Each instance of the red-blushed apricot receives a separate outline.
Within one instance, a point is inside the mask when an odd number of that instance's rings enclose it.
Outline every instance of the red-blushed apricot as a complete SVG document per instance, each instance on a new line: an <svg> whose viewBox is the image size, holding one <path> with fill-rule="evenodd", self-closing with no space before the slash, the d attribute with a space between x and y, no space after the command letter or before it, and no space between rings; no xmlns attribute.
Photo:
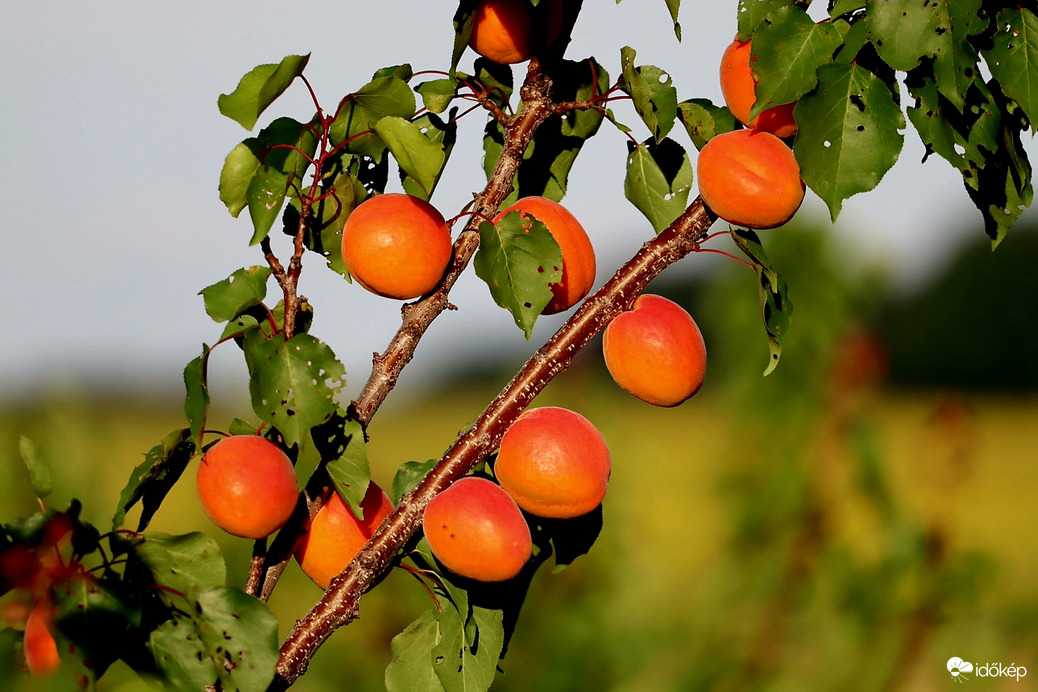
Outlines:
<svg viewBox="0 0 1038 692"><path fill-rule="evenodd" d="M199 497L203 508L211 520L222 529L236 536L255 539L264 538L283 526L296 506L298 486L294 468L288 456L274 443L262 437L250 435L228 436L217 442L204 453L198 468L196 481Z"/></svg>
<svg viewBox="0 0 1038 692"><path fill-rule="evenodd" d="M570 518L587 514L601 503L605 495L611 470L610 454L603 436L591 422L576 412L560 407L542 407L524 412L510 427L503 436L494 469L498 481L522 509L535 515L548 518Z"/></svg>
<svg viewBox="0 0 1038 692"><path fill-rule="evenodd" d="M306 532L295 550L295 557L304 573L322 589L327 589L332 578L341 573L357 554L381 523L394 509L389 497L377 484L371 482L361 503L364 519L359 521L337 493L333 493L310 522Z"/></svg>
<svg viewBox="0 0 1038 692"><path fill-rule="evenodd" d="M350 274L362 287L381 296L402 300L417 298L434 290L444 275L452 254L451 233L443 217L431 204L421 199L402 193L388 193L369 198L356 207L347 218L342 233L342 255Z"/></svg>
<svg viewBox="0 0 1038 692"><path fill-rule="evenodd" d="M631 310L620 314L606 326L603 337L603 352L606 366L615 381L621 388L647 403L665 407L676 406L691 397L701 388L706 372L707 356L705 342L695 321L680 305L660 296L645 293L636 299Z"/></svg>
<svg viewBox="0 0 1038 692"><path fill-rule="evenodd" d="M797 132L797 124L792 114L796 103L784 104L766 109L751 121L749 117L750 111L757 98L755 91L757 84L751 69L751 41L740 41L736 39L723 53L720 69L720 81L723 97L731 113L746 126L771 133L781 138L793 137Z"/></svg>
<svg viewBox="0 0 1038 692"><path fill-rule="evenodd" d="M424 535L434 555L447 568L460 576L484 582L505 581L516 576L532 555L532 537L526 521L512 497L496 484L484 478L470 476L458 480L431 500L424 511L423 522Z"/></svg>
<svg viewBox="0 0 1038 692"><path fill-rule="evenodd" d="M52 623L52 607L47 599L42 599L33 608L26 621L23 644L23 650L27 667L32 675L40 677L45 677L54 673L60 665L60 661L56 641L51 631Z"/></svg>
<svg viewBox="0 0 1038 692"><path fill-rule="evenodd" d="M596 275L596 260L593 246L586 232L576 218L563 205L543 197L534 196L521 199L498 214L496 221L512 211L520 211L525 216L532 216L545 225L559 246L562 254L562 278L560 282L550 285L554 297L541 313L547 315L564 311L577 303L591 291Z"/></svg>
<svg viewBox="0 0 1038 692"><path fill-rule="evenodd" d="M469 45L476 53L498 64L514 64L530 59L539 45L548 46L559 36L563 20L563 0L548 0L544 27L539 25L537 15L529 0L479 0L473 15Z"/></svg>
<svg viewBox="0 0 1038 692"><path fill-rule="evenodd" d="M805 186L800 174L800 168L791 150L780 139L769 133L750 129L743 129L714 136L700 151L697 162L697 179L701 196L709 208L721 218L734 225L758 229L774 228L787 222L798 210L804 198Z"/></svg>

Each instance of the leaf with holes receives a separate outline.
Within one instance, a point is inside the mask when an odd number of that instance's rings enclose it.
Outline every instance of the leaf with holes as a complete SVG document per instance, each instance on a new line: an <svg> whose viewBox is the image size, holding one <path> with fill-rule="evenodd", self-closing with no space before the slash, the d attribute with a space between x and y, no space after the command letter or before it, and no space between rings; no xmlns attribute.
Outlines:
<svg viewBox="0 0 1038 692"><path fill-rule="evenodd" d="M562 280L562 256L559 246L545 225L531 216L512 211L495 223L484 222L479 225L480 244L473 262L477 276L486 282L496 303L511 312L516 323L529 339L536 319L552 299L551 285Z"/></svg>
<svg viewBox="0 0 1038 692"><path fill-rule="evenodd" d="M191 429L185 428L175 430L169 433L145 455L145 460L133 470L127 483L120 494L117 510L112 519L113 531L121 528L125 520L126 513L138 502L142 502L142 511L137 531L144 531L150 520L169 491L181 476L196 449L195 445L191 440Z"/></svg>
<svg viewBox="0 0 1038 692"><path fill-rule="evenodd" d="M623 190L628 200L645 215L657 233L661 232L685 210L689 193L693 182L693 170L688 156L684 149L673 140L666 138L657 144L650 140L636 146L628 144L629 153Z"/></svg>
<svg viewBox="0 0 1038 692"><path fill-rule="evenodd" d="M621 49L622 83L620 88L632 98L636 110L657 142L663 139L673 127L677 114L677 92L668 73L653 65L634 66L636 54L635 50L626 46Z"/></svg>
<svg viewBox="0 0 1038 692"><path fill-rule="evenodd" d="M504 647L504 633L503 610L489 609L469 604L470 620L474 625L473 637L467 630L466 616L452 608L446 608L438 616L440 640L432 650L435 673L446 692L481 692L490 689L496 675L498 662Z"/></svg>
<svg viewBox="0 0 1038 692"><path fill-rule="evenodd" d="M218 107L221 113L242 125L247 130L251 130L260 115L277 97L284 92L295 78L301 75L307 65L310 55L288 56L279 63L259 65L242 78L234 92L220 95L218 99Z"/></svg>
<svg viewBox="0 0 1038 692"><path fill-rule="evenodd" d="M788 288L784 279L778 275L767 258L759 238L756 233L747 229L734 229L731 234L736 244L752 262L758 277L761 311L769 342L769 363L764 372L765 376L773 372L779 362L782 349L782 341L788 329L793 307L788 295Z"/></svg>
<svg viewBox="0 0 1038 692"><path fill-rule="evenodd" d="M984 55L993 77L998 80L1006 94L1020 104L1031 123L1038 121L1038 17L1031 11L1025 8L999 11L996 23L998 30L993 39L993 45Z"/></svg>
<svg viewBox="0 0 1038 692"><path fill-rule="evenodd" d="M744 41L750 39L760 24L773 12L779 9L796 4L797 0L739 0L738 7L738 38Z"/></svg>
<svg viewBox="0 0 1038 692"><path fill-rule="evenodd" d="M370 469L368 460L364 430L360 423L351 419L343 411L338 411L327 422L315 428L312 432L313 439L322 459L327 462L326 469L334 484L336 491L357 518L363 519L363 510L361 504L368 490L370 479Z"/></svg>
<svg viewBox="0 0 1038 692"><path fill-rule="evenodd" d="M898 158L905 137L900 131L907 124L884 81L857 64L824 66L818 71L819 88L799 100L793 115L799 123L812 123L812 128L802 127L793 146L804 181L828 206L833 220L840 214L843 200L855 194L873 189Z"/></svg>
<svg viewBox="0 0 1038 692"><path fill-rule="evenodd" d="M692 99L678 104L678 114L681 121L697 149L701 149L714 136L736 129L736 122L734 117L726 106L717 106L706 99Z"/></svg>
<svg viewBox="0 0 1038 692"><path fill-rule="evenodd" d="M225 322L236 318L249 308L261 303L266 295L266 282L271 273L270 268L262 266L253 266L235 271L226 279L206 287L199 292L203 297L206 312L215 322Z"/></svg>
<svg viewBox="0 0 1038 692"><path fill-rule="evenodd" d="M444 688L437 676L431 651L439 644L441 638L439 621L431 608L426 611L391 640L391 661L385 672L385 685L387 692L443 692Z"/></svg>
<svg viewBox="0 0 1038 692"><path fill-rule="evenodd" d="M212 538L202 533L195 532L179 536L157 533L148 535L134 546L133 552L151 572L156 584L164 588L158 594L167 599L171 598L184 599L191 603L201 592L213 588L226 586L226 566L218 545Z"/></svg>
<svg viewBox="0 0 1038 692"><path fill-rule="evenodd" d="M253 409L258 416L281 431L289 446L301 443L310 429L328 420L338 409L334 399L344 384L345 369L328 346L309 334L298 334L287 341L282 333L268 339L261 332L253 330L246 334L243 344L250 377L249 386Z"/></svg>

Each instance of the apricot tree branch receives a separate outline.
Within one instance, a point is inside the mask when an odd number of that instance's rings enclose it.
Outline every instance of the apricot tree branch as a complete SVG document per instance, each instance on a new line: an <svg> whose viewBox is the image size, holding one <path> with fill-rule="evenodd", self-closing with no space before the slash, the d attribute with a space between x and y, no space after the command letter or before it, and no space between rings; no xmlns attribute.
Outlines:
<svg viewBox="0 0 1038 692"><path fill-rule="evenodd" d="M402 498L396 510L385 520L343 573L333 578L323 597L305 617L299 620L282 646L276 674L269 690L286 690L306 669L313 655L335 630L358 617L360 598L390 569L399 551L419 529L424 509L432 498L470 470L497 447L504 432L552 379L568 367L574 355L581 349L619 313L628 309L647 284L669 265L695 250L715 218L698 197L671 225L646 244L600 289L586 300L541 349L534 354L483 412L471 428L464 432L416 488Z"/></svg>

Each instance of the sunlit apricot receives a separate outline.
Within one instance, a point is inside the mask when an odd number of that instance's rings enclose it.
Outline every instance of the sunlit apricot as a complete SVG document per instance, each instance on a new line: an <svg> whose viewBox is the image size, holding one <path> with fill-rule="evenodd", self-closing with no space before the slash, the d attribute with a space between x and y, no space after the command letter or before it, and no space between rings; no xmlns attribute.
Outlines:
<svg viewBox="0 0 1038 692"><path fill-rule="evenodd" d="M30 672L35 676L44 677L48 676L55 672L60 665L60 660L56 642L51 630L53 623L52 607L48 599L42 599L33 608L26 621L23 644L23 650L26 664Z"/></svg>
<svg viewBox="0 0 1038 692"><path fill-rule="evenodd" d="M793 115L794 103L780 105L764 110L751 121L749 117L751 109L757 98L755 91L757 82L751 69L751 41L741 41L737 39L724 50L720 70L720 81L723 97L731 113L746 126L771 133L781 138L793 137L797 132L797 125Z"/></svg>
<svg viewBox="0 0 1038 692"><path fill-rule="evenodd" d="M591 291L596 275L596 260L593 246L587 234L577 219L562 205L544 197L532 196L521 199L498 215L495 221L516 210L535 218L545 225L559 246L562 254L562 280L550 286L554 297L541 313L548 315L563 311L575 305Z"/></svg>
<svg viewBox="0 0 1038 692"><path fill-rule="evenodd" d="M479 0L473 15L469 44L476 53L498 64L513 64L528 60L538 48L549 45L558 37L563 21L563 0L546 0L547 8L539 13L528 0Z"/></svg>
<svg viewBox="0 0 1038 692"><path fill-rule="evenodd" d="M388 193L369 198L356 207L347 218L342 233L342 255L351 277L368 290L379 295L400 300L408 300L432 292L442 279L452 256L451 235L443 216L430 204L422 199L401 193Z"/></svg>
<svg viewBox="0 0 1038 692"><path fill-rule="evenodd" d="M262 437L249 435L240 435L223 438L207 450L200 461L197 473L197 487L202 506L208 516L217 526L236 536L256 539L266 537L283 526L296 506L298 486L293 465L287 455L274 443Z"/></svg>
<svg viewBox="0 0 1038 692"><path fill-rule="evenodd" d="M605 363L614 380L621 388L642 400L658 406L671 407L684 402L701 388L706 372L707 355L704 339L694 320L680 305L660 296L645 294L636 299L631 310L620 314L607 325L603 337L603 351Z"/></svg>
<svg viewBox="0 0 1038 692"><path fill-rule="evenodd" d="M609 450L603 436L591 422L576 412L560 407L542 407L524 412L510 427L503 436L494 469L498 481L521 508L535 515L550 518L570 518L586 514L598 506L604 498L611 470Z"/></svg>
<svg viewBox="0 0 1038 692"><path fill-rule="evenodd" d="M528 526L515 501L499 486L484 478L470 476L458 480L431 500L424 511L423 524L424 535L433 553L442 564L457 575L484 582L496 582L511 579L517 575L532 555L532 537Z"/></svg>
<svg viewBox="0 0 1038 692"><path fill-rule="evenodd" d="M363 519L359 520L337 493L333 494L313 518L295 551L295 557L303 571L322 589L327 589L331 579L344 570L382 522L393 510L393 506L387 494L372 481L361 504Z"/></svg>
<svg viewBox="0 0 1038 692"><path fill-rule="evenodd" d="M700 151L697 163L697 179L701 196L709 208L721 218L733 225L759 229L772 228L786 223L798 210L803 200L805 187L800 175L800 168L791 150L781 140L770 133L747 129L716 135Z"/></svg>

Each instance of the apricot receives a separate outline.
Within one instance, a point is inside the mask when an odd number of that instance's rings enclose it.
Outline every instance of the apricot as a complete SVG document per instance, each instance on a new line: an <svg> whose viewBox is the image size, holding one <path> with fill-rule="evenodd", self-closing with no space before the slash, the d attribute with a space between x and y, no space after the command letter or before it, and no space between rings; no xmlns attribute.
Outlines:
<svg viewBox="0 0 1038 692"><path fill-rule="evenodd" d="M291 514L297 502L298 486L294 468L288 456L274 443L262 437L250 435L225 437L208 449L202 457L197 473L197 488L202 507L211 520L222 529L236 536L255 539L264 538L283 526Z"/></svg>
<svg viewBox="0 0 1038 692"><path fill-rule="evenodd" d="M800 168L791 150L778 138L770 133L747 129L716 135L700 151L697 162L697 177L700 193L707 206L722 219L734 225L758 229L773 228L786 223L798 210L804 198L805 186L800 176Z"/></svg>
<svg viewBox="0 0 1038 692"><path fill-rule="evenodd" d="M596 275L596 260L593 246L587 234L577 219L564 206L547 198L534 196L523 198L497 215L495 222L511 212L520 211L525 217L532 216L545 225L559 246L562 254L562 280L550 286L554 297L541 313L547 315L564 311L577 303L591 291Z"/></svg>
<svg viewBox="0 0 1038 692"><path fill-rule="evenodd" d="M529 0L481 0L474 11L469 44L476 53L498 64L515 64L529 59L538 48L549 45L559 36L563 20L563 0L548 0L546 23L541 28L537 14Z"/></svg>
<svg viewBox="0 0 1038 692"><path fill-rule="evenodd" d="M524 412L511 426L502 438L494 472L501 485L521 508L537 516L549 518L570 518L587 514L603 501L611 469L609 450L603 436L591 422L576 412L560 407L542 407Z"/></svg>
<svg viewBox="0 0 1038 692"><path fill-rule="evenodd" d="M660 296L645 294L636 299L631 310L620 314L606 326L603 337L603 352L606 366L614 380L621 388L645 402L662 407L674 407L692 396L701 388L706 372L707 356L705 342L695 321L679 304Z"/></svg>
<svg viewBox="0 0 1038 692"><path fill-rule="evenodd" d="M55 672L60 665L60 660L55 639L51 631L52 622L52 607L47 599L42 599L33 608L26 621L23 644L23 651L27 667L32 675L45 678Z"/></svg>
<svg viewBox="0 0 1038 692"><path fill-rule="evenodd" d="M371 482L361 504L364 520L358 519L337 493L334 493L311 520L295 551L295 557L304 573L322 589L327 589L332 578L341 573L357 554L381 523L394 509L390 498L377 484Z"/></svg>
<svg viewBox="0 0 1038 692"><path fill-rule="evenodd" d="M532 537L526 521L512 497L499 486L484 478L469 476L458 480L431 500L424 511L423 522L424 535L434 555L448 569L461 576L483 582L505 581L516 576L532 555Z"/></svg>
<svg viewBox="0 0 1038 692"><path fill-rule="evenodd" d="M388 193L369 198L356 207L347 218L342 233L342 255L350 275L364 288L378 295L401 300L416 298L433 291L443 277L452 255L451 233L443 217L431 204L422 199L401 193Z"/></svg>
<svg viewBox="0 0 1038 692"><path fill-rule="evenodd" d="M736 38L724 51L720 68L720 81L723 97L730 111L740 122L751 128L769 132L781 138L793 137L797 132L797 124L792 114L796 103L785 104L766 109L751 121L749 117L750 111L757 98L755 91L758 82L753 75L751 67L751 55L752 41L740 41Z"/></svg>

